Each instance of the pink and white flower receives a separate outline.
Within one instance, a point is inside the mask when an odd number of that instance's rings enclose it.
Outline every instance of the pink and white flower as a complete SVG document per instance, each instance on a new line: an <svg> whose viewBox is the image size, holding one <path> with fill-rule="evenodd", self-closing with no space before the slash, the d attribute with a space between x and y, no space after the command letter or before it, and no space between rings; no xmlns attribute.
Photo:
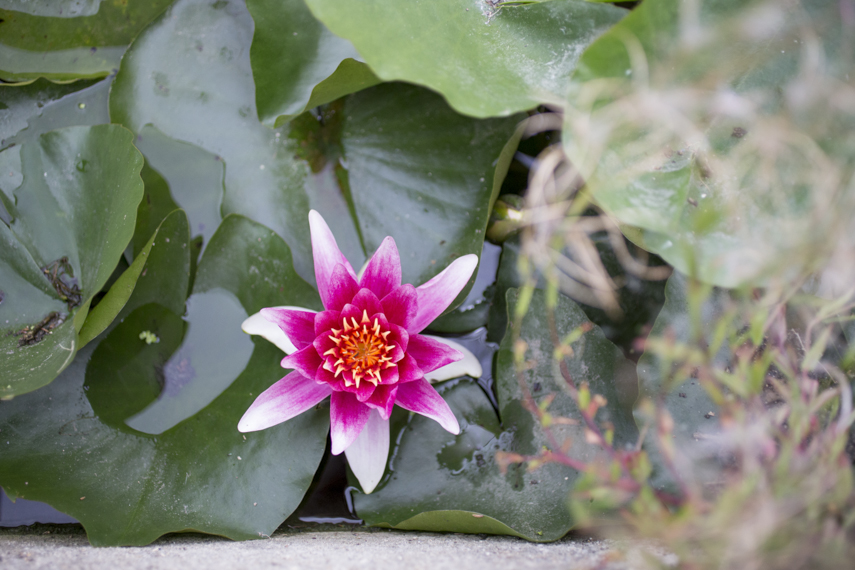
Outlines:
<svg viewBox="0 0 855 570"><path fill-rule="evenodd" d="M330 435L333 454L345 453L351 468L367 494L373 490L383 476L389 447L389 419L394 405L434 419L447 431L457 435L460 430L457 419L425 376L462 358L463 354L446 343L419 333L446 309L467 283L478 263L478 256L471 254L458 258L441 273L419 287L403 283L399 253L393 238L386 237L359 277L339 249L332 233L320 214L312 210L309 215L315 272L320 297L325 310L317 313L298 308L282 307L262 309L260 315L280 328L287 339L276 344L289 353L281 362L282 367L293 370L258 397L238 423L241 433L262 430L293 418L330 396Z"/></svg>

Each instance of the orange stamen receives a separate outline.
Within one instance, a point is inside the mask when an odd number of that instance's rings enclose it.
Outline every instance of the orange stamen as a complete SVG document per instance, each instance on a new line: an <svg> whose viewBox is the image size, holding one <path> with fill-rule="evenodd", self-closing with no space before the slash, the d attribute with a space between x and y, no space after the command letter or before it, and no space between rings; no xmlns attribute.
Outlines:
<svg viewBox="0 0 855 570"><path fill-rule="evenodd" d="M345 371L351 371L352 381L345 377L345 386L359 386L363 380L378 386L381 380L380 371L394 366L391 354L395 347L386 340L391 331L382 329L378 318L370 319L365 309L359 324L354 317L342 319L342 329L332 329L329 338L336 346L323 353L323 357L332 357L324 363L324 368L334 373L336 378Z"/></svg>

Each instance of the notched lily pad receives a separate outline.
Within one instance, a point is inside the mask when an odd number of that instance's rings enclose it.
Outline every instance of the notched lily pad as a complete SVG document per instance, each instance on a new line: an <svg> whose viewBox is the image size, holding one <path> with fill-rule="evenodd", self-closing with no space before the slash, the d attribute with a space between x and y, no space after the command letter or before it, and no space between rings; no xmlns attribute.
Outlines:
<svg viewBox="0 0 855 570"><path fill-rule="evenodd" d="M674 425L667 444L675 449L674 466L685 480L715 481L721 476L721 465L716 458L711 459L715 435L720 432L719 407L699 380L688 375L675 376L671 371L672 363L655 351L647 350L638 361L639 402L648 399L660 403L670 415ZM695 295L702 302L692 301L690 287L699 290L704 288L676 271L668 280L665 291L665 303L649 335L650 339L669 339L676 343L710 347L726 339L714 337L722 332L721 323L730 324L726 314L731 300L728 291L712 288L706 296ZM647 437L644 444L654 468L652 483L659 488L670 488L676 485L674 473L664 464L656 437ZM732 355L725 341L714 359L713 366L723 369L729 365ZM651 419L642 407L635 412L639 428L644 429Z"/></svg>
<svg viewBox="0 0 855 570"><path fill-rule="evenodd" d="M185 241L171 240L163 249L153 250L146 269L124 309L124 320L86 346L78 358L51 386L0 404L0 425L14 433L0 456L0 481L9 496L44 501L81 521L93 545L145 545L167 532L198 531L239 539L268 537L298 505L310 484L325 449L329 409L313 410L271 429L244 435L237 431L237 421L260 393L285 374L279 365L282 353L268 342L242 338L250 347L249 363L223 386L203 410L186 409L187 416L159 434L144 433L128 425L128 420L169 390L169 362L175 361L184 379L204 385L211 370L228 370L235 353L215 344L192 339L194 327L214 331L227 329L243 335L239 327L244 315L278 304L310 305L318 294L294 273L288 248L271 230L238 215L226 217L200 262L192 298L217 301L181 318L190 253ZM188 361L197 374L181 363L188 341L192 341ZM178 308L171 299L168 287L179 291L182 299ZM224 307L224 299L233 299L234 307Z"/></svg>
<svg viewBox="0 0 855 570"><path fill-rule="evenodd" d="M0 79L9 82L22 82L42 77L57 81L65 81L106 76L117 69L123 53L135 36L174 0L153 0L145 2L105 2L101 5L95 0L90 0L85 7L78 2L49 3L26 2L27 11L18 11L20 0L0 8ZM72 9L76 5L86 9L75 10L75 17L66 17L72 12L56 15L65 5Z"/></svg>
<svg viewBox="0 0 855 570"><path fill-rule="evenodd" d="M395 0L369 0L356 3L345 0L305 0L313 14L335 34L352 42L376 75L386 81L401 80L425 86L442 94L452 107L462 114L477 117L502 116L537 107L541 103L556 100L564 95L576 62L584 48L628 12L620 8L575 0L535 3L529 5L497 7L495 2L464 0L436 0L418 3L402 3Z"/></svg>
<svg viewBox="0 0 855 570"><path fill-rule="evenodd" d="M57 84L44 79L39 79L27 85L19 86L0 85L0 135L0 148L4 149L13 144L20 144L48 131L68 126L101 124L109 122L107 111L107 96L111 80L83 80L68 84Z"/></svg>
<svg viewBox="0 0 855 570"><path fill-rule="evenodd" d="M268 126L280 127L304 111L332 101L381 82L361 60L359 54L350 42L333 34L310 13L303 0L248 0L247 6L255 22L255 27L250 55L256 89L256 98L259 119Z"/></svg>
<svg viewBox="0 0 855 570"><path fill-rule="evenodd" d="M0 352L5 356L0 362L0 396L7 397L25 393L47 384L70 363L80 345L77 335L87 315L91 301L107 281L132 235L137 205L142 194L142 184L139 178L142 158L133 146L131 133L119 126L105 125L89 127L72 127L47 133L21 147L20 156L23 182L4 202L10 223L0 222L0 279L5 297L0 305ZM18 151L16 146L2 154Z"/></svg>
<svg viewBox="0 0 855 570"><path fill-rule="evenodd" d="M133 262L116 280L87 316L78 336L80 349L109 327L117 317L121 320L138 305L151 301L167 307L177 314L182 314L190 276L190 264L186 251L190 250L189 233L187 215L181 210L176 210L167 216L151 235L145 245L136 255ZM155 267L169 265L171 281L164 281L163 270L152 269L149 275L149 266L153 259ZM134 304L127 304L138 286L141 292L134 296Z"/></svg>
<svg viewBox="0 0 855 570"><path fill-rule="evenodd" d="M371 495L354 494L356 511L368 524L422 530L509 534L535 541L556 541L574 526L566 501L580 473L559 463L547 463L530 472L524 463L511 463L502 474L494 456L499 451L531 456L546 448L555 451L535 417L525 407L513 360L513 330L509 330L501 344L496 361L496 381L501 427L486 395L475 384L456 380L440 389L461 423L461 435L451 436L433 421L417 416L398 415L392 425L392 441L398 442L392 452L386 477ZM568 456L580 461L592 461L601 454L597 447L587 443L576 404L567 394L563 378L556 372L543 292L535 291L519 335L529 346L526 358L531 362L523 374L523 381L537 403L551 401L547 410L577 423L551 426L559 441L570 441ZM631 412L632 401L623 392L637 380L632 366L595 326L573 345L575 356L567 359L568 368L576 383L587 382L593 392L605 397L609 403L598 411L597 420L613 425L616 445L635 441L637 434ZM558 337L563 337L589 320L578 306L569 299L560 297L555 313ZM507 292L508 314L513 315L519 299L519 290L511 289Z"/></svg>

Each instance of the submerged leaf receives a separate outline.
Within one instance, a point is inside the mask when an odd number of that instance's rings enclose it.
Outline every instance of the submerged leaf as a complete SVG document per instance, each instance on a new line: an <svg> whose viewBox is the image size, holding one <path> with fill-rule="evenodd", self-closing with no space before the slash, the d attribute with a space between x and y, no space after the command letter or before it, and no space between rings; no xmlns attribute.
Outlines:
<svg viewBox="0 0 855 570"><path fill-rule="evenodd" d="M20 11L19 0L13 0L12 6L7 3L0 11L0 78L6 82L24 81L42 77L58 81L65 81L83 78L103 77L117 70L124 51L138 33L174 0L153 0L142 2L104 2L100 7L97 1L90 1L84 9L76 11L75 17L67 17L70 13L56 14L63 7L56 2L37 10L41 3L27 2L28 10Z"/></svg>

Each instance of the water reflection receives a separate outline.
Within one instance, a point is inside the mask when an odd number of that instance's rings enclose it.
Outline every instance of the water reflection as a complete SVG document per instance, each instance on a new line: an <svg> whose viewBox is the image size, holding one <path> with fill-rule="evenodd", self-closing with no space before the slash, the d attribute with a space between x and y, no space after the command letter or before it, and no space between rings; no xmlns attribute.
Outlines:
<svg viewBox="0 0 855 570"><path fill-rule="evenodd" d="M187 320L189 328L180 347L163 366L163 389L158 398L143 410L124 421L127 425L138 431L155 435L162 433L205 408L235 380L245 368L253 351L253 344L248 336L241 331L240 324L248 316L234 294L219 288L202 293L193 294L187 301Z"/></svg>

